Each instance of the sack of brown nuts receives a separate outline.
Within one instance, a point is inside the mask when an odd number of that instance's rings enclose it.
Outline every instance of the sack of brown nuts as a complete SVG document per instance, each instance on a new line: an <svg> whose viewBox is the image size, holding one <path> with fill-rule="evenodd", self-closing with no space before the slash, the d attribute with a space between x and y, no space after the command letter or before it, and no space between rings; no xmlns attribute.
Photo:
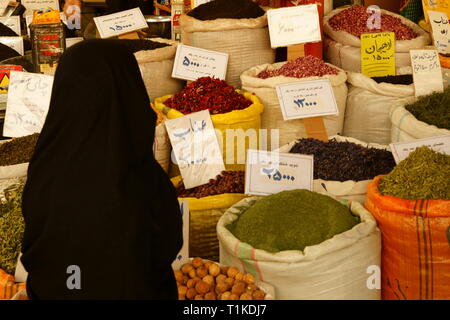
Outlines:
<svg viewBox="0 0 450 320"><path fill-rule="evenodd" d="M256 285L254 275L240 272L236 267L221 267L219 264L196 257L189 263L184 264L180 270L174 271L178 289L179 300L266 300L266 292Z"/></svg>

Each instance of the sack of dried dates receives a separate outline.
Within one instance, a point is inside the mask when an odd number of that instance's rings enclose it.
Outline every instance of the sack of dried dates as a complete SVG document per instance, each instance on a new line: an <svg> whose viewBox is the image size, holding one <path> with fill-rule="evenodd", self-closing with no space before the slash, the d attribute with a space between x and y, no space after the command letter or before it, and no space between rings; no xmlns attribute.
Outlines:
<svg viewBox="0 0 450 320"><path fill-rule="evenodd" d="M285 121L283 117L276 91L276 86L285 83L326 79L330 80L339 111L339 115L335 116L327 116L323 118L328 135L334 135L342 133L347 96L347 88L346 83L347 77L344 71L317 58L312 56L304 56L291 61L272 64L266 64L254 67L244 72L241 77L243 89L256 94L260 99L263 104L265 109L261 116L261 129L279 129L279 145L276 146L272 144L270 130L268 136L267 145L269 149L275 149L296 139L307 136L303 121L304 120L300 119Z"/></svg>
<svg viewBox="0 0 450 320"><path fill-rule="evenodd" d="M413 49L419 49L423 48L429 44L431 40L427 32L411 21L397 14L385 10L381 10L381 28L370 30L367 25L373 13L367 12L367 8L360 5L354 6L335 9L324 17L324 28L325 38L324 42L326 59L333 64L342 68L347 71L361 72L360 51L361 44L360 37L362 33L377 32L394 32L396 39L396 67L398 68L411 65L409 51Z"/></svg>
<svg viewBox="0 0 450 320"><path fill-rule="evenodd" d="M201 5L180 18L180 24L182 32L182 42L187 45L230 54L229 55L226 77L226 81L237 88L241 88L240 76L243 71L256 65L275 62L275 50L271 49L268 27L267 17L264 10L250 0L217 0Z"/></svg>

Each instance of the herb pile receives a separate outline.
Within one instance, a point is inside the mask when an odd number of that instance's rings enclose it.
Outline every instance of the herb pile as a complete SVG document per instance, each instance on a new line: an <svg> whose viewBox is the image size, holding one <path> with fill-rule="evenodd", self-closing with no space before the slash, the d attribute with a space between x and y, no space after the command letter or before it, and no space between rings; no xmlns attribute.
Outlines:
<svg viewBox="0 0 450 320"><path fill-rule="evenodd" d="M259 7L259 5L250 0L215 0L203 4L195 8L188 13L188 15L196 19L201 20L214 20L220 18L234 19L253 18L257 18L264 15L265 11Z"/></svg>
<svg viewBox="0 0 450 320"><path fill-rule="evenodd" d="M226 193L244 193L245 183L245 173L242 171L223 171L220 175L213 179L207 184L203 185L193 188L189 189L185 189L184 185L180 184L177 188L177 192L179 197L192 197L199 198Z"/></svg>
<svg viewBox="0 0 450 320"><path fill-rule="evenodd" d="M6 166L18 164L25 163L30 161L34 151L39 135L40 134L36 133L31 135L26 136L12 139L11 141L5 142L0 144L0 166Z"/></svg>
<svg viewBox="0 0 450 320"><path fill-rule="evenodd" d="M410 153L408 157L397 165L391 173L381 179L378 188L381 194L411 200L427 199L430 200L450 200L450 155L439 153L423 145Z"/></svg>

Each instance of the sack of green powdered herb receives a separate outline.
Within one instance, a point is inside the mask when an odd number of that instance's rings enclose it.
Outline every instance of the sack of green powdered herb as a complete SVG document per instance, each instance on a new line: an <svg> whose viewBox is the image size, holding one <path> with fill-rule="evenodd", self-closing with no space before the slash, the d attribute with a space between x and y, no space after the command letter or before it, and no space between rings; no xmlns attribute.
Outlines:
<svg viewBox="0 0 450 320"><path fill-rule="evenodd" d="M279 144L283 145L299 138L307 136L305 127L302 119L284 121L276 91L276 85L294 82L308 81L322 79L329 79L335 96L339 112L338 116L324 116L324 122L328 135L334 135L342 133L347 97L346 74L343 70L329 64L324 63L322 60L312 56L304 56L291 61L272 64L266 64L254 67L244 72L241 76L243 89L256 94L263 104L265 108L261 116L261 129L275 129L279 130ZM273 148L270 138L270 130L267 144L271 150Z"/></svg>
<svg viewBox="0 0 450 320"><path fill-rule="evenodd" d="M353 138L340 136L330 136L328 143L310 138L296 140L280 148L278 151L282 153L296 153L314 155L314 170L313 191L320 193L328 194L338 199L352 200L364 203L366 198L367 188L372 179L379 174L389 173L395 166L395 161L388 146L371 143L366 143Z"/></svg>
<svg viewBox="0 0 450 320"><path fill-rule="evenodd" d="M167 44L168 46L151 50L141 50L134 53L139 66L144 83L151 101L158 97L166 95L171 93L180 91L182 89L184 82L180 80L172 78L172 71L178 42L160 38L152 38L151 41Z"/></svg>
<svg viewBox="0 0 450 320"><path fill-rule="evenodd" d="M364 33L373 32L367 26L373 13L367 12L367 8L356 4L355 6L340 8L334 10L324 17L324 31L325 35L324 46L325 47L324 54L327 61L348 71L357 72L361 72L361 58L360 54L361 46L360 35ZM397 68L411 65L409 51L413 49L420 49L429 44L431 40L429 35L415 23L397 14L385 10L381 10L381 28L374 31L387 32L395 32L396 39L395 50L396 51L395 60Z"/></svg>
<svg viewBox="0 0 450 320"><path fill-rule="evenodd" d="M391 105L389 117L392 125L391 130L391 141L394 142L408 141L436 136L445 135L450 134L450 86L441 93L437 93L417 98L409 98L403 99Z"/></svg>
<svg viewBox="0 0 450 320"><path fill-rule="evenodd" d="M17 177L22 177L27 176L28 164L32 157L39 134L35 134L10 140L0 141L0 179L7 179Z"/></svg>
<svg viewBox="0 0 450 320"><path fill-rule="evenodd" d="M275 62L275 50L271 49L268 27L267 17L264 11L260 7L249 0L218 0L201 5L186 15L180 16L180 23L182 34L182 42L187 45L230 54L229 55L226 77L226 82L237 88L241 88L241 83L240 76L242 72L256 65Z"/></svg>
<svg viewBox="0 0 450 320"><path fill-rule="evenodd" d="M391 124L389 116L390 106L394 103L402 99L414 96L415 91L413 83L411 67L397 69L397 76L379 77L371 78L359 73L347 72L347 79L349 86L343 133L344 136L352 137L363 141L384 144L389 144L391 141Z"/></svg>
<svg viewBox="0 0 450 320"><path fill-rule="evenodd" d="M380 233L371 214L358 202L341 203L328 196L305 190L292 190L264 197L253 197L244 199L226 211L218 222L217 229L220 246L220 263L241 268L245 272L253 274L257 280L269 283L275 287L277 299L288 300L319 299L350 299L375 300L380 299L380 290L369 280L368 269L379 267L381 246Z"/></svg>

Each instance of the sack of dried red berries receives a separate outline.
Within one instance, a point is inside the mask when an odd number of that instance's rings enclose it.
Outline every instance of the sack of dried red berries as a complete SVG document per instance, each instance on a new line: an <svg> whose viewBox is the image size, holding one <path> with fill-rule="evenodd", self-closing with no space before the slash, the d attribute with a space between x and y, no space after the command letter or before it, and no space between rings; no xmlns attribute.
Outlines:
<svg viewBox="0 0 450 320"><path fill-rule="evenodd" d="M226 78L227 83L237 88L241 88L240 76L242 72L256 65L275 62L275 50L271 49L268 27L267 15L264 10L254 3L249 0L230 1L226 0L217 0L199 6L187 14L180 17L180 24L182 32L182 43L200 48L221 52L229 54Z"/></svg>
<svg viewBox="0 0 450 320"><path fill-rule="evenodd" d="M293 82L308 81L322 79L329 79L331 83L334 95L338 106L339 114L336 116L327 116L323 118L328 135L334 135L342 133L344 122L344 118L347 96L346 73L342 70L332 65L328 64L317 58L312 56L305 56L291 61L272 64L266 64L254 67L244 72L241 77L243 89L256 94L264 105L264 111L261 116L261 128L270 130L272 129L279 130L279 144L277 145L271 141L271 131L268 132L267 145L269 149L275 149L298 138L307 137L306 130L302 119L284 121L276 90L276 85Z"/></svg>
<svg viewBox="0 0 450 320"><path fill-rule="evenodd" d="M412 21L394 13L385 10L381 10L381 29L369 29L368 24L370 25L373 13L367 12L367 8L363 6L358 5L354 6L336 9L324 17L324 31L325 35L324 44L325 49L324 51L326 60L333 64L342 68L347 71L361 72L360 51L361 44L360 37L362 33L377 32L394 32L396 40L395 48L396 54L395 59L397 68L411 65L409 51L413 49L419 49L423 48L429 44L431 40L429 34Z"/></svg>

